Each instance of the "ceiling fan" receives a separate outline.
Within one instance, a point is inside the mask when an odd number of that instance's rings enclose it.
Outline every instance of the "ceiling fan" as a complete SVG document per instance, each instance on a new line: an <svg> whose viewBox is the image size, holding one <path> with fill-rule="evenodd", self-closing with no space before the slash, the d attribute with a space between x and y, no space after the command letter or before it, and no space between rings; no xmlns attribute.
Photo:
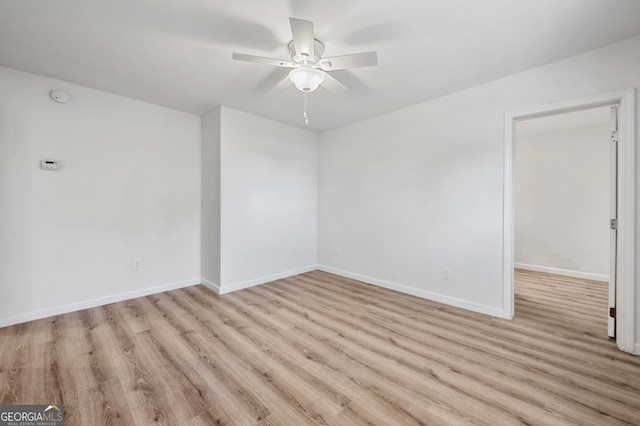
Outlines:
<svg viewBox="0 0 640 426"><path fill-rule="evenodd" d="M349 68L373 66L377 65L377 55L375 51L323 58L324 44L314 37L313 23L309 21L295 18L289 18L293 39L288 45L291 60L284 60L250 55L234 52L232 56L234 60L238 60L265 64L285 68L291 68L288 77L298 90L306 94L314 91L320 86L334 93L344 92L348 88L327 72ZM308 125L307 108L307 100L305 95L304 119Z"/></svg>

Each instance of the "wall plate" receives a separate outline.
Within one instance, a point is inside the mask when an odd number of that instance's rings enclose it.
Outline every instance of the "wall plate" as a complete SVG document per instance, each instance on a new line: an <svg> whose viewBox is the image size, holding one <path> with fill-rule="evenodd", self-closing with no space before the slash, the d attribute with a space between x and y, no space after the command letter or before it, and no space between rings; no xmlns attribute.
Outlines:
<svg viewBox="0 0 640 426"><path fill-rule="evenodd" d="M59 170L61 165L59 161L55 160L41 160L40 165L41 169L46 170Z"/></svg>

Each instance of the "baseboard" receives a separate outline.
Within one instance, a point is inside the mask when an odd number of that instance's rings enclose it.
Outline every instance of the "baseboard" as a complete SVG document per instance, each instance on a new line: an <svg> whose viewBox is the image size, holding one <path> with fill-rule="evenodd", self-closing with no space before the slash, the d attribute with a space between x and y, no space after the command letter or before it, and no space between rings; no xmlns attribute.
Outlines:
<svg viewBox="0 0 640 426"><path fill-rule="evenodd" d="M199 277L193 279L180 281L166 284L118 294L65 305L26 313L8 317L0 318L0 328L26 322L77 311L104 305L145 296L181 288L199 284L201 281Z"/></svg>
<svg viewBox="0 0 640 426"><path fill-rule="evenodd" d="M318 269L316 264L290 270L279 273L261 277L254 279L232 284L219 286L219 294L224 294L248 288L277 280L312 271Z"/></svg>
<svg viewBox="0 0 640 426"><path fill-rule="evenodd" d="M640 356L640 343L635 343L634 347L634 351L633 354L636 355Z"/></svg>
<svg viewBox="0 0 640 426"><path fill-rule="evenodd" d="M220 294L220 285L203 277L202 279L201 277L201 284L212 290L218 294Z"/></svg>
<svg viewBox="0 0 640 426"><path fill-rule="evenodd" d="M527 270L536 272L540 272L559 275L583 279L608 282L609 278L608 275L597 274L585 272L569 270L558 268L534 265L519 263L514 263L514 268L519 269Z"/></svg>
<svg viewBox="0 0 640 426"><path fill-rule="evenodd" d="M318 265L319 270L374 285L412 295L433 301L460 308L479 313L501 318L508 318L502 309L492 307L440 294L383 280L322 265Z"/></svg>

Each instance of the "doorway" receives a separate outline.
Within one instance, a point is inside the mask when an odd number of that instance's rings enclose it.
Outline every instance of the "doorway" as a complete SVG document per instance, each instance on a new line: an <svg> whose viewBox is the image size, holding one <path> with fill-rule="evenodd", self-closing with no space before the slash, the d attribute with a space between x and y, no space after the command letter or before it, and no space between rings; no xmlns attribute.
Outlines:
<svg viewBox="0 0 640 426"><path fill-rule="evenodd" d="M603 335L608 332L609 337L615 337L615 318L609 316L609 307L615 308L616 229L611 229L610 218L616 218L616 143L613 137L617 121L617 106L606 106L516 121L514 160L515 193L514 231L515 301L515 315L546 316L554 318L558 327L571 323L572 328L595 335Z"/></svg>
<svg viewBox="0 0 640 426"><path fill-rule="evenodd" d="M617 150L611 155L617 164L615 176L617 196L612 204L616 214L615 222L608 225L616 227L615 240L612 244L613 256L612 267L614 272L611 301L616 320L611 323L611 333L615 334L617 345L621 350L633 353L635 338L635 161L634 145L635 95L634 90L628 90L562 103L545 105L537 108L505 114L504 201L503 280L503 308L506 318L512 318L514 314L514 223L514 175L515 133L516 123L524 120L599 107L616 106L617 130L613 135L617 140Z"/></svg>

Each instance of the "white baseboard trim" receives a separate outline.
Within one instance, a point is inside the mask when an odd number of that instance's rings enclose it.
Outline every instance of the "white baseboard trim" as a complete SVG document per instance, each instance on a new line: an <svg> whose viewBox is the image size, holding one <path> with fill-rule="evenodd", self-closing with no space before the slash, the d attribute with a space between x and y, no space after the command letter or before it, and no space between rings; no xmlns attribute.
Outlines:
<svg viewBox="0 0 640 426"><path fill-rule="evenodd" d="M259 285L300 274L312 271L318 269L317 265L310 265L308 266L289 270L279 273L261 277L254 279L232 284L228 285L219 286L219 294L224 294Z"/></svg>
<svg viewBox="0 0 640 426"><path fill-rule="evenodd" d="M540 272L559 275L583 279L598 281L603 281L608 282L609 278L608 275L597 274L585 272L569 270L558 268L534 265L519 263L514 263L514 268L519 269L527 270L536 272Z"/></svg>
<svg viewBox="0 0 640 426"><path fill-rule="evenodd" d="M636 355L640 356L640 343L635 343L634 347L634 351L633 354Z"/></svg>
<svg viewBox="0 0 640 426"><path fill-rule="evenodd" d="M475 312L501 318L508 318L502 309L492 307L436 293L383 280L322 265L318 265L319 270L385 288L416 296L433 301Z"/></svg>
<svg viewBox="0 0 640 426"><path fill-rule="evenodd" d="M201 277L201 284L212 290L218 294L220 294L220 285L203 277L202 279Z"/></svg>
<svg viewBox="0 0 640 426"><path fill-rule="evenodd" d="M95 307L163 292L199 284L201 282L200 278L190 279L142 289L88 300L26 313L7 317L0 318L0 328L26 322L63 314Z"/></svg>

